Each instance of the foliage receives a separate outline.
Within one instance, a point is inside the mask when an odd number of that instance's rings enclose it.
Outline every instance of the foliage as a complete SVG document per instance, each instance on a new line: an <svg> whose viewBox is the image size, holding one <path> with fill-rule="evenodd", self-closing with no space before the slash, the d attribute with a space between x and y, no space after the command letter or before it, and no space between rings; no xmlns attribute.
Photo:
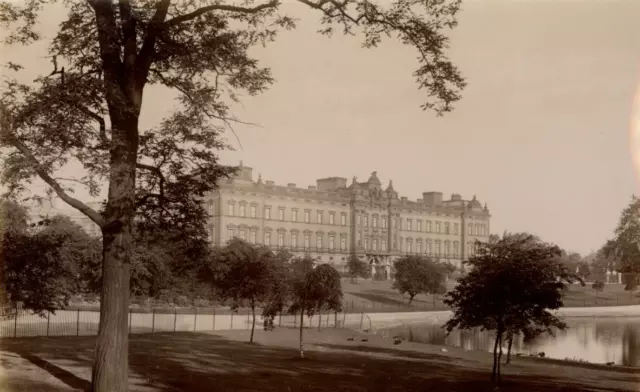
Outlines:
<svg viewBox="0 0 640 392"><path fill-rule="evenodd" d="M444 294L446 291L446 275L452 272L450 266L444 263L435 261L427 257L410 255L402 257L394 262L395 274L395 279L392 287L404 295L405 293L409 295L409 303L411 303L415 296L421 293L434 294Z"/></svg>
<svg viewBox="0 0 640 392"><path fill-rule="evenodd" d="M2 201L2 222L5 227L1 242L3 264L2 269L4 300L14 305L20 304L24 308L40 314L46 311L54 311L68 305L69 298L83 289L80 277L81 266L88 260L96 257L92 240L80 227L63 216L48 217L36 223L29 224L26 209L11 201Z"/></svg>
<svg viewBox="0 0 640 392"><path fill-rule="evenodd" d="M347 267L349 276L351 278L352 282L356 282L358 277L365 279L369 277L371 272L369 266L366 262L354 254L349 256L347 263Z"/></svg>
<svg viewBox="0 0 640 392"><path fill-rule="evenodd" d="M222 250L216 254L217 258L214 262L218 265L216 274L217 278L214 283L220 298L232 300L232 307L236 308L243 305L247 305L252 309L253 321L250 342L253 342L255 323L255 307L266 304L272 297L272 292L279 290L279 283L283 276L274 261L274 255L268 247L260 245L254 245L240 239L234 238Z"/></svg>
<svg viewBox="0 0 640 392"><path fill-rule="evenodd" d="M592 288L596 291L599 292L604 290L605 284L601 281L597 281L592 284Z"/></svg>
<svg viewBox="0 0 640 392"><path fill-rule="evenodd" d="M445 303L453 309L453 314L444 327L450 332L455 328L464 329L479 328L496 331L496 338L494 348L494 364L492 379L500 378L500 358L502 354L502 340L504 333L513 334L524 333L526 337L532 337L544 332L553 333L553 328L566 329L566 325L549 311L561 307L563 292L569 283L582 280L560 262L561 251L557 246L544 243L534 236L523 233L515 234L506 233L501 240L490 243L480 243L477 254L466 262L471 268L468 274L460 279L455 289L447 294Z"/></svg>
<svg viewBox="0 0 640 392"><path fill-rule="evenodd" d="M602 249L603 254L609 261L613 261L616 265L618 271L624 273L627 282L626 289L635 289L640 283L640 199L633 195L630 203L622 212L617 226L614 232L614 238L606 242Z"/></svg>

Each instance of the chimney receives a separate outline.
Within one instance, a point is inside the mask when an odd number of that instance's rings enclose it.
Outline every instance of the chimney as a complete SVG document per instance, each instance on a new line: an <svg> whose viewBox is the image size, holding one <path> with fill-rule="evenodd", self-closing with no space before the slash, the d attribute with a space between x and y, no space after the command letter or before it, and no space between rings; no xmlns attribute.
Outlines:
<svg viewBox="0 0 640 392"><path fill-rule="evenodd" d="M443 196L442 192L424 192L423 195L423 202L428 205L438 205L442 204L442 200Z"/></svg>

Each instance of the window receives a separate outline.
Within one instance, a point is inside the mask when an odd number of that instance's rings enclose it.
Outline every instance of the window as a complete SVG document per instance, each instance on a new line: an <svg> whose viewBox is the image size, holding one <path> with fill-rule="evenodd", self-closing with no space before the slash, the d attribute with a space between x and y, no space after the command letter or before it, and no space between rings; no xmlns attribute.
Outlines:
<svg viewBox="0 0 640 392"><path fill-rule="evenodd" d="M285 233L283 232L278 232L278 246L280 247L284 247L284 239Z"/></svg>
<svg viewBox="0 0 640 392"><path fill-rule="evenodd" d="M441 254L441 245L440 241L436 241L435 248L435 252L436 256L440 256Z"/></svg>
<svg viewBox="0 0 640 392"><path fill-rule="evenodd" d="M473 245L472 243L468 243L468 251L467 249L468 255L466 256L471 257L473 256Z"/></svg>
<svg viewBox="0 0 640 392"><path fill-rule="evenodd" d="M320 223L321 224L323 220L323 215L321 211L317 211L317 223Z"/></svg>
<svg viewBox="0 0 640 392"><path fill-rule="evenodd" d="M265 211L264 218L268 220L272 219L271 218L271 207L265 207Z"/></svg>
<svg viewBox="0 0 640 392"><path fill-rule="evenodd" d="M362 232L359 232L358 235L358 246L361 246L362 242Z"/></svg>
<svg viewBox="0 0 640 392"><path fill-rule="evenodd" d="M345 213L344 212L341 216L341 222L342 226L346 226L346 222L347 218L346 220L347 217Z"/></svg>
<svg viewBox="0 0 640 392"><path fill-rule="evenodd" d="M346 250L346 237L341 237L341 248L342 250Z"/></svg>
<svg viewBox="0 0 640 392"><path fill-rule="evenodd" d="M376 228L377 226L377 220L378 222L377 216L373 216L372 219L372 227Z"/></svg>
<svg viewBox="0 0 640 392"><path fill-rule="evenodd" d="M335 223L335 213L333 212L332 211L329 215L329 223L330 225L334 225Z"/></svg>
<svg viewBox="0 0 640 392"><path fill-rule="evenodd" d="M304 220L305 218L305 223L310 223L310 211L306 210L305 213Z"/></svg>
<svg viewBox="0 0 640 392"><path fill-rule="evenodd" d="M453 230L453 234L458 235L459 233L459 225L458 223L454 223Z"/></svg>
<svg viewBox="0 0 640 392"><path fill-rule="evenodd" d="M264 235L264 244L266 245L270 245L271 243L271 233L269 232L265 232Z"/></svg>
<svg viewBox="0 0 640 392"><path fill-rule="evenodd" d="M235 230L233 229L229 229L228 231L228 235L229 239L231 239L235 237Z"/></svg>
<svg viewBox="0 0 640 392"><path fill-rule="evenodd" d="M471 236L473 235L473 225L474 224L470 223L468 225L468 235Z"/></svg>
<svg viewBox="0 0 640 392"><path fill-rule="evenodd" d="M427 255L431 255L432 253L432 244L431 240L427 240L426 244L425 248L426 246L425 252Z"/></svg>
<svg viewBox="0 0 640 392"><path fill-rule="evenodd" d="M368 227L368 216L364 216L364 226L367 227Z"/></svg>
<svg viewBox="0 0 640 392"><path fill-rule="evenodd" d="M384 251L386 251L386 240L382 240L381 246L381 250Z"/></svg>
<svg viewBox="0 0 640 392"><path fill-rule="evenodd" d="M245 217L246 215L246 206L243 204L242 203L239 207L239 216L241 217Z"/></svg>
<svg viewBox="0 0 640 392"><path fill-rule="evenodd" d="M298 211L297 209L293 209L292 212L292 220L293 222L297 222L298 220Z"/></svg>
<svg viewBox="0 0 640 392"><path fill-rule="evenodd" d="M382 218L382 228L385 228L386 230L387 224L387 218L388 217L384 216Z"/></svg>
<svg viewBox="0 0 640 392"><path fill-rule="evenodd" d="M459 243L458 241L454 241L453 244L453 256L457 258L459 253Z"/></svg>
<svg viewBox="0 0 640 392"><path fill-rule="evenodd" d="M316 239L316 248L321 249L322 249L322 236L321 234L317 234Z"/></svg>
<svg viewBox="0 0 640 392"><path fill-rule="evenodd" d="M292 233L291 236L291 244L292 248L297 248L298 244L298 234L296 233Z"/></svg>
<svg viewBox="0 0 640 392"><path fill-rule="evenodd" d="M235 209L233 204L229 204L228 207L228 215L230 216L234 216L235 212L234 213Z"/></svg>
<svg viewBox="0 0 640 392"><path fill-rule="evenodd" d="M441 233L441 225L439 221L436 221L435 226L435 232L437 233Z"/></svg>
<svg viewBox="0 0 640 392"><path fill-rule="evenodd" d="M239 230L239 238L242 240L246 240L246 231L244 230Z"/></svg>
<svg viewBox="0 0 640 392"><path fill-rule="evenodd" d="M447 258L450 254L450 243L449 241L445 241L444 253Z"/></svg>
<svg viewBox="0 0 640 392"><path fill-rule="evenodd" d="M396 218L394 217L392 221L392 227L395 228L397 224Z"/></svg>
<svg viewBox="0 0 640 392"><path fill-rule="evenodd" d="M417 220L417 231L421 232L422 230L422 220Z"/></svg>
<svg viewBox="0 0 640 392"><path fill-rule="evenodd" d="M372 242L372 249L373 251L377 251L377 243L378 245L377 239L373 239Z"/></svg>
<svg viewBox="0 0 640 392"><path fill-rule="evenodd" d="M417 245L417 253L421 254L422 252L422 244L423 246L422 242L418 242Z"/></svg>
<svg viewBox="0 0 640 392"><path fill-rule="evenodd" d="M407 240L406 245L406 249L407 253L412 253L412 245L411 241Z"/></svg>
<svg viewBox="0 0 640 392"><path fill-rule="evenodd" d="M250 233L250 243L255 244L256 242L256 231L254 230L253 229Z"/></svg>
<svg viewBox="0 0 640 392"><path fill-rule="evenodd" d="M409 219L407 221L407 229L408 231L412 231L412 221L413 220Z"/></svg>
<svg viewBox="0 0 640 392"><path fill-rule="evenodd" d="M357 215L356 218L356 225L360 226L359 225L361 224L361 219L360 215Z"/></svg>
<svg viewBox="0 0 640 392"><path fill-rule="evenodd" d="M251 216L251 218L256 218L256 206L252 205L251 208L250 212Z"/></svg>
<svg viewBox="0 0 640 392"><path fill-rule="evenodd" d="M431 221L427 220L426 223L426 230L429 234L432 230L432 228Z"/></svg>
<svg viewBox="0 0 640 392"><path fill-rule="evenodd" d="M450 234L450 224L449 222L445 222L445 234Z"/></svg>
<svg viewBox="0 0 640 392"><path fill-rule="evenodd" d="M479 231L480 226L479 224L475 224L475 235L478 236L480 235L480 229Z"/></svg>
<svg viewBox="0 0 640 392"><path fill-rule="evenodd" d="M208 207L208 212L211 216L212 215L215 213L214 202L212 201L210 201Z"/></svg>
<svg viewBox="0 0 640 392"><path fill-rule="evenodd" d="M481 231L480 235L484 236L486 235L485 228L486 230L486 226L484 225L479 226L481 227Z"/></svg>
<svg viewBox="0 0 640 392"><path fill-rule="evenodd" d="M368 238L365 238L364 241L364 248L366 251L369 247Z"/></svg>
<svg viewBox="0 0 640 392"><path fill-rule="evenodd" d="M310 234L304 234L304 247L308 249L310 246Z"/></svg>
<svg viewBox="0 0 640 392"><path fill-rule="evenodd" d="M285 213L285 209L282 207L280 207L278 213L278 217L280 221L284 221L285 219L284 217Z"/></svg>
<svg viewBox="0 0 640 392"><path fill-rule="evenodd" d="M335 245L335 237L332 235L330 235L329 238L329 249L332 250L334 249Z"/></svg>

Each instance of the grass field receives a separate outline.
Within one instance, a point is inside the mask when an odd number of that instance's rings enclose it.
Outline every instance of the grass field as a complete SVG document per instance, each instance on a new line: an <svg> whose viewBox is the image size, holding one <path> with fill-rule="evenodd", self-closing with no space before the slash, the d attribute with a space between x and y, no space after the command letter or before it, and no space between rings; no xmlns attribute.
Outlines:
<svg viewBox="0 0 640 392"><path fill-rule="evenodd" d="M198 392L237 391L286 392L307 391L494 391L490 381L491 355L483 352L470 352L454 348L442 353L440 347L403 342L399 347L379 336L369 335L367 343L361 341L362 335L348 330L336 329L321 331L306 329L306 360L297 359L297 330L282 328L271 332L257 331L257 344L247 345L248 332L244 331L209 334L181 333L131 336L129 352L130 392L153 392L186 391ZM89 385L91 361L96 339L87 337L22 338L2 343L3 375L0 385L3 391L17 392L86 390ZM635 391L640 379L636 369L565 363L527 358L515 358L513 364L503 367L504 381L500 391Z"/></svg>

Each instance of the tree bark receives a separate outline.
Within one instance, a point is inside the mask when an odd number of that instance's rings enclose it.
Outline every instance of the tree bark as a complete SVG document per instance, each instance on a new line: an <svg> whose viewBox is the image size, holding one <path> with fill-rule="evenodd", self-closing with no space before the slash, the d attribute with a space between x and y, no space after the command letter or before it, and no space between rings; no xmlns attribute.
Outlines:
<svg viewBox="0 0 640 392"><path fill-rule="evenodd" d="M255 304L252 300L251 306L252 314L252 325L250 339L250 343L253 343L254 337L254 333L256 321L255 308Z"/></svg>
<svg viewBox="0 0 640 392"><path fill-rule="evenodd" d="M96 344L95 357L92 372L92 392L126 392L128 388L128 320L130 293L130 259L133 246L133 221L135 213L135 185L138 142L138 116L125 108L122 114L111 113L113 126L110 159L109 188L106 211L104 215L105 223L102 228L103 240L102 284L99 328Z"/></svg>
<svg viewBox="0 0 640 392"><path fill-rule="evenodd" d="M304 358L303 345L303 334L304 314L304 307L301 308L300 323L300 349L300 358L302 359Z"/></svg>
<svg viewBox="0 0 640 392"><path fill-rule="evenodd" d="M506 362L504 363L508 364L510 363L511 353L514 336L514 335L512 332L509 336L508 343L508 349L507 353Z"/></svg>
<svg viewBox="0 0 640 392"><path fill-rule="evenodd" d="M415 296L415 294L413 294L409 293L410 296L408 304L411 304Z"/></svg>
<svg viewBox="0 0 640 392"><path fill-rule="evenodd" d="M495 340L493 352L493 361L492 376L492 380L495 384L496 379L497 369L497 357L498 347L500 335L500 330L496 331L496 335Z"/></svg>
<svg viewBox="0 0 640 392"><path fill-rule="evenodd" d="M499 345L499 350L497 362L497 380L499 384L501 381L501 359L503 354L503 350L502 346L503 342L503 332L500 332L499 338L499 342L498 347Z"/></svg>

